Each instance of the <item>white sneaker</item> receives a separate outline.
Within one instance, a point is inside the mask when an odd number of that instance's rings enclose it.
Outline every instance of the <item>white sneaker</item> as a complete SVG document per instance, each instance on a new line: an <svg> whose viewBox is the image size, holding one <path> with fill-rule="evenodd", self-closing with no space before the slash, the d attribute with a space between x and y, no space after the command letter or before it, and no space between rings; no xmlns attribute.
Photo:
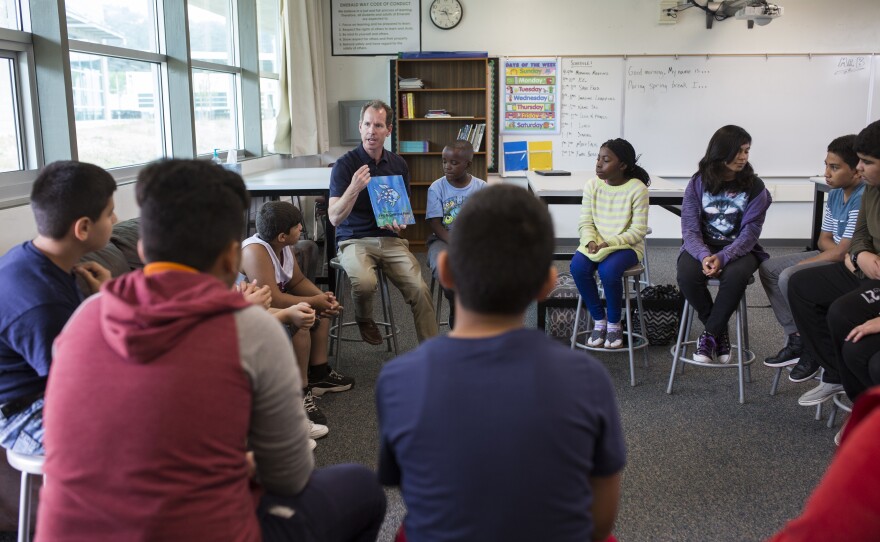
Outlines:
<svg viewBox="0 0 880 542"><path fill-rule="evenodd" d="M315 450L317 446L317 442L313 439L310 438L309 441L309 445L310 451L314 451Z"/></svg>
<svg viewBox="0 0 880 542"><path fill-rule="evenodd" d="M835 394L843 392L845 388L840 384L834 384L823 382L821 382L818 386L803 394L798 400L798 404L802 406L814 406L823 403L832 398Z"/></svg>
<svg viewBox="0 0 880 542"><path fill-rule="evenodd" d="M309 420L308 422L309 428L309 435L310 439L317 439L321 438L325 436L329 433L329 428L325 425L317 424Z"/></svg>

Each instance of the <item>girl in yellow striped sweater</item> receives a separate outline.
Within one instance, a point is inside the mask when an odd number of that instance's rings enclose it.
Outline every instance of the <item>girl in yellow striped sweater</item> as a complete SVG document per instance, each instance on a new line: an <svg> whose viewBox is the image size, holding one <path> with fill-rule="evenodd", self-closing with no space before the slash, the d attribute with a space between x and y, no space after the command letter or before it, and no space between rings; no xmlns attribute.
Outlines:
<svg viewBox="0 0 880 542"><path fill-rule="evenodd" d="M646 234L649 199L647 187L651 182L647 172L637 164L637 157L633 146L625 140L620 138L607 141L600 147L596 167L596 177L587 181L583 191L582 210L579 224L580 244L571 264L571 272L578 289L595 323L587 345L614 349L622 347L621 315L622 287L622 276L625 270L641 261L644 253L644 239ZM604 289L608 314L600 301L596 280L593 275L598 271Z"/></svg>

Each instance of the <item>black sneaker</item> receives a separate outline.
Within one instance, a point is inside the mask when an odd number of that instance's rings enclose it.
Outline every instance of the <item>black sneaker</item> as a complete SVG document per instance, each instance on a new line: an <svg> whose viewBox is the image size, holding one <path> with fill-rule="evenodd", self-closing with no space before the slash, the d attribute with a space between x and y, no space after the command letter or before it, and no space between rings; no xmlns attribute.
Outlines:
<svg viewBox="0 0 880 542"><path fill-rule="evenodd" d="M766 366L775 368L784 367L797 364L801 357L803 349L800 335L790 335L789 340L785 347L780 350L775 356L769 357L763 361Z"/></svg>
<svg viewBox="0 0 880 542"><path fill-rule="evenodd" d="M820 365L814 361L807 355L802 355L797 363L789 375L789 380L798 383L813 379L820 369Z"/></svg>
<svg viewBox="0 0 880 542"><path fill-rule="evenodd" d="M354 386L355 382L353 378L342 375L331 368L324 377L315 379L309 378L309 386L313 395L319 397L325 393L330 392L342 392L350 390Z"/></svg>
<svg viewBox="0 0 880 542"><path fill-rule="evenodd" d="M303 406L306 412L308 419L316 424L323 425L327 425L327 418L320 410L315 403L311 390L308 390L305 394L303 400Z"/></svg>

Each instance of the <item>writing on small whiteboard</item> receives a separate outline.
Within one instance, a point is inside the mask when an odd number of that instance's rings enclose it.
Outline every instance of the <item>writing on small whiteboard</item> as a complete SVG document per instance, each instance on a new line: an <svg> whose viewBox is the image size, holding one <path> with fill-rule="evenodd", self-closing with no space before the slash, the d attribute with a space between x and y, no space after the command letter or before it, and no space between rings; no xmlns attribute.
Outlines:
<svg viewBox="0 0 880 542"><path fill-rule="evenodd" d="M567 59L562 68L561 101L561 146L559 151L563 159L581 160L585 168L597 157L599 148L602 142L620 135L620 117L614 113L620 110L620 73L612 73L607 66L601 66L593 59Z"/></svg>
<svg viewBox="0 0 880 542"><path fill-rule="evenodd" d="M860 56L856 57L840 57L837 62L836 69L835 67L834 75L844 75L857 72L862 71L868 68L868 61L866 57Z"/></svg>

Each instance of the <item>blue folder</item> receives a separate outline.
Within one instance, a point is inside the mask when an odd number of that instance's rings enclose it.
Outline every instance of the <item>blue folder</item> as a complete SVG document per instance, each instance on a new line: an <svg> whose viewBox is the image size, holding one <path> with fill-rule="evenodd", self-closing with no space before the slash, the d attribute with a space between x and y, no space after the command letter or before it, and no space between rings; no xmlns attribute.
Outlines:
<svg viewBox="0 0 880 542"><path fill-rule="evenodd" d="M528 150L526 141L512 141L510 142L504 142L503 146L504 152L504 168L505 172L510 171L523 171L528 169Z"/></svg>

